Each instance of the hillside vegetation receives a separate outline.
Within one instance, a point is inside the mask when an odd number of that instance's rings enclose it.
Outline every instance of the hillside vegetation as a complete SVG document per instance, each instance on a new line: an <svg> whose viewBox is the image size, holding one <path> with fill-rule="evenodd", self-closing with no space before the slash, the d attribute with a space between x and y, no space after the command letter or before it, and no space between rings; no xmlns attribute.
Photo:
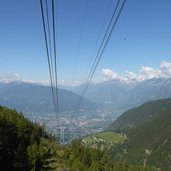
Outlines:
<svg viewBox="0 0 171 171"><path fill-rule="evenodd" d="M127 130L133 127L137 127L151 120L153 121L157 116L161 116L164 113L168 111L171 111L171 98L167 98L169 99L163 99L155 101L151 101L144 104L140 106L129 110L123 113L110 127L110 129L117 131L118 130Z"/></svg>
<svg viewBox="0 0 171 171"><path fill-rule="evenodd" d="M102 132L97 134L96 133L96 137L105 141L113 142L117 143L121 143L124 142L125 139L123 135L112 132Z"/></svg>
<svg viewBox="0 0 171 171"><path fill-rule="evenodd" d="M75 140L68 146L66 146L56 143L50 135L47 135L43 128L39 125L31 122L23 117L23 115L18 113L14 110L11 110L5 107L0 107L0 170L3 171L21 171L44 171L48 170L55 171L153 171L154 169L148 167L142 168L141 166L129 164L125 161L115 162L109 158L107 151L104 151L85 146L79 141Z"/></svg>
<svg viewBox="0 0 171 171"><path fill-rule="evenodd" d="M86 137L82 139L82 141L85 145L90 147L98 149L96 148L98 148L102 150L106 149L110 149L111 147L112 146L119 143L123 143L126 139L125 135L117 133L116 133L109 131L105 131L103 132L102 132L92 135Z"/></svg>
<svg viewBox="0 0 171 171"><path fill-rule="evenodd" d="M36 169L40 169L43 165L44 160L47 153L42 144L41 139L42 138L47 136L43 129L40 125L31 123L29 120L25 119L21 113L20 114L15 111L16 110L11 110L5 107L0 107L0 170L2 171L13 170L21 171L26 170L24 171L31 170L32 168Z"/></svg>
<svg viewBox="0 0 171 171"><path fill-rule="evenodd" d="M171 170L171 99L163 99L165 100L160 100L147 103L141 106L124 113L119 119L112 124L111 129L123 132L127 135L128 140L125 143L113 148L111 151L111 156L117 160L127 159L131 163L144 165L145 166L146 164L154 166L160 170L167 171Z"/></svg>

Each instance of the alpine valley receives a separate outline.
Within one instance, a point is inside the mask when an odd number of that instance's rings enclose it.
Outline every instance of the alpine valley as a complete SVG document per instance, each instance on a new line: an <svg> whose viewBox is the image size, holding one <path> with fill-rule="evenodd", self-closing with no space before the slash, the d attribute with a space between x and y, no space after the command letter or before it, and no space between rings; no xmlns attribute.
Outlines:
<svg viewBox="0 0 171 171"><path fill-rule="evenodd" d="M76 86L75 87L69 86L65 86L61 85L58 91L59 95L59 105L60 107L58 115L54 113L53 103L51 93L51 88L48 86L33 83L29 83L19 80L9 82L5 81L0 81L0 105L5 106L16 109L24 114L28 118L35 122L39 123L46 126L47 130L55 135L60 138L57 132L62 125L66 131L65 140L63 141L68 142L72 138L71 135L74 129L76 133L77 131L77 136L80 137L101 131L109 127L110 124L122 113L127 110L142 104L148 101L171 97L171 78L157 78L139 82L140 81L132 80L128 82L120 80L110 80L95 84L96 83L91 83L81 105L77 109L78 101L80 100L80 96L78 92L80 93L84 85Z"/></svg>

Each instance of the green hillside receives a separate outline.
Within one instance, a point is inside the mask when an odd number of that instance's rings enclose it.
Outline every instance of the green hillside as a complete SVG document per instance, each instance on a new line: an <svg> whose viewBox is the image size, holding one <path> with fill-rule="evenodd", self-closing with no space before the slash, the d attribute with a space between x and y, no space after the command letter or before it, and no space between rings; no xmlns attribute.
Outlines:
<svg viewBox="0 0 171 171"><path fill-rule="evenodd" d="M164 171L171 170L171 99L163 99L165 100L160 100L147 103L137 108L130 110L126 112L112 125L112 129L117 129L117 130L121 129L127 136L128 140L122 145L113 148L111 153L112 157L117 160L126 159L131 163L146 165L146 164L154 166L159 169ZM131 123L132 127L126 127L123 125L130 125Z"/></svg>
<svg viewBox="0 0 171 171"><path fill-rule="evenodd" d="M131 109L126 112L123 113L110 127L111 130L116 130L114 131L121 130L127 130L133 127L137 127L137 126L141 125L150 120L153 120L156 116L160 116L163 112L167 111L171 111L171 98L167 98L169 99L163 99L155 101L148 102L138 107Z"/></svg>
<svg viewBox="0 0 171 171"><path fill-rule="evenodd" d="M96 134L96 137L100 139L104 139L102 140L107 141L113 142L120 143L124 142L124 140L125 140L123 135L112 132L103 132Z"/></svg>
<svg viewBox="0 0 171 171"><path fill-rule="evenodd" d="M102 150L106 149L110 149L111 147L112 146L119 143L123 143L126 139L126 136L118 133L115 133L111 131L106 131L102 132L92 135L86 137L82 139L82 141L86 146L90 146L90 147L98 149L96 148L98 148Z"/></svg>
<svg viewBox="0 0 171 171"><path fill-rule="evenodd" d="M3 171L61 171L154 171L154 169L150 167L143 168L142 166L129 164L125 161L120 161L114 162L109 156L107 150L102 151L102 150L89 147L86 146L81 142L77 140L72 141L70 145L66 146L56 143L51 136L46 134L46 133L40 125L31 122L23 117L22 113L18 113L14 110L11 110L5 107L0 107L0 170ZM105 138L111 138L111 133L107 133L107 135L102 135L105 133L99 134L99 135Z"/></svg>
<svg viewBox="0 0 171 171"><path fill-rule="evenodd" d="M36 124L34 124L28 120L24 118L24 117L20 112L20 114L15 111L17 110L11 110L5 107L0 107L0 170L3 171L14 170L21 171L25 170L25 171L33 169L37 170L43 167L44 162L45 158L48 153L44 147L41 139L47 137L47 135L44 131L44 130L40 125Z"/></svg>

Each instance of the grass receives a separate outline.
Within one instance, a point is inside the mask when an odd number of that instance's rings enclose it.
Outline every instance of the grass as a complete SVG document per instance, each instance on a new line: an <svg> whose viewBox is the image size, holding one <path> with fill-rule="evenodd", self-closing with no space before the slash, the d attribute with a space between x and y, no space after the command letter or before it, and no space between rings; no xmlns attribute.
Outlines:
<svg viewBox="0 0 171 171"><path fill-rule="evenodd" d="M94 142L94 138L91 136L86 137L84 138L87 142L92 143Z"/></svg>
<svg viewBox="0 0 171 171"><path fill-rule="evenodd" d="M95 138L98 142L98 140L102 140L106 142L121 143L125 141L125 137L121 134L116 133L108 131L109 132L104 132L98 133L92 136L87 136L89 137L84 138L86 142L87 140L88 144L93 144L91 143L95 142Z"/></svg>
<svg viewBox="0 0 171 171"><path fill-rule="evenodd" d="M125 141L125 139L123 135L121 134L116 133L112 132L102 132L97 134L94 136L100 139L102 139L106 141L109 141L117 143L121 143Z"/></svg>

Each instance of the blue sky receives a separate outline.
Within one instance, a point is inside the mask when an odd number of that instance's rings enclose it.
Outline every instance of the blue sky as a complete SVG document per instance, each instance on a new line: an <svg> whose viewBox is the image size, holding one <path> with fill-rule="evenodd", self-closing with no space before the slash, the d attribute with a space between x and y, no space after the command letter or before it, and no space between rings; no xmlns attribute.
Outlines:
<svg viewBox="0 0 171 171"><path fill-rule="evenodd" d="M127 0L124 10L113 33L99 65L94 76L93 80L103 80L104 68L120 75L124 75L126 71L130 71L136 74L142 70L142 67L148 67L157 70L161 70L162 61L166 61L168 66L170 66L171 58L171 0ZM59 83L64 79L64 84L71 83L74 81L81 81L85 79L85 75L95 55L99 46L99 41L95 49L98 36L101 30L100 40L106 28L113 9L117 0L55 0L57 31L57 40L58 44L57 48L59 61L58 65ZM49 79L48 67L47 62L41 17L39 0L0 0L0 75L19 74L24 80L45 80ZM106 15L106 20L104 21ZM78 45L80 41L80 46Z"/></svg>

